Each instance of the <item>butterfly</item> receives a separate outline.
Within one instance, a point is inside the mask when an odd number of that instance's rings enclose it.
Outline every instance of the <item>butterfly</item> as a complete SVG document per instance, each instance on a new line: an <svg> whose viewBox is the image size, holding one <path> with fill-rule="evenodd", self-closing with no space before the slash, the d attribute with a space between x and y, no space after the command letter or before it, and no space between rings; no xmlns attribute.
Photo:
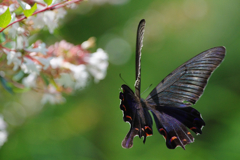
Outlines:
<svg viewBox="0 0 240 160"><path fill-rule="evenodd" d="M195 109L190 106L196 103L201 96L213 71L218 67L225 57L225 47L222 46L209 49L199 54L181 65L160 82L151 92L145 100L140 97L141 73L141 67L140 63L141 59L141 52L143 44L144 31L146 22L143 18L139 23L137 31L136 54L136 69L135 94L130 87L124 84L121 86L122 90L119 96L121 102L120 104L120 108L123 112L123 121L130 123L131 128L122 142L122 148L131 148L133 145L133 138L136 136L143 137L143 143L145 143L147 137L153 135L152 126L153 122L150 113L153 115L158 132L166 139L166 146L170 149L174 149L179 146L185 149L185 145L194 142L194 138L191 133L190 130L197 134L202 134L202 129L205 124L200 113Z"/></svg>

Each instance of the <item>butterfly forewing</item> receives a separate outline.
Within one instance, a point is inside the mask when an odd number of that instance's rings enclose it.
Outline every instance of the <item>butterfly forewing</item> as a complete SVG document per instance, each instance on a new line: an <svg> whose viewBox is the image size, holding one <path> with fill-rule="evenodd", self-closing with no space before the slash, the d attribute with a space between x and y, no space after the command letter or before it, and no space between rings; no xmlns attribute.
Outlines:
<svg viewBox="0 0 240 160"><path fill-rule="evenodd" d="M157 86L149 95L146 100L150 104L155 106L164 105L179 107L186 107L196 103L196 102L201 96L209 78L213 71L217 68L224 58L225 54L225 47L216 47L201 53L188 61L179 67L171 73L163 80Z"/></svg>

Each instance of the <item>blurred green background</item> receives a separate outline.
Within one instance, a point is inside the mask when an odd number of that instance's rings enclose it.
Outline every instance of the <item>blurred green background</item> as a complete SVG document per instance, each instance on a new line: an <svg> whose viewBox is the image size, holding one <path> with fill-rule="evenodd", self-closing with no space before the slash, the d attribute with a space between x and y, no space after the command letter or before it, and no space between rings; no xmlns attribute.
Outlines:
<svg viewBox="0 0 240 160"><path fill-rule="evenodd" d="M112 159L116 160L129 159L136 159L140 160L149 159L153 160L164 159L192 159L197 160L216 159L221 160L230 159L234 160L240 158L240 125L240 82L240 8L240 0L234 0L207 0L131 0L119 5L113 5L108 3L100 4L85 2L80 3L78 8L69 12L54 35L50 36L46 30L40 33L42 40L49 44L62 39L78 45L93 35L97 39L96 43L98 48L102 48L108 52L110 61L107 75L105 79L96 84L92 82L86 89L73 95L67 97L67 103L60 105L47 105L39 109L25 119L21 118L23 112L13 104L7 105L11 102L25 99L25 103L20 105L27 106L29 114L38 101L30 102L32 94L12 96L3 90L0 96L2 108L10 107L16 113L9 125L10 133L7 141L0 150L0 159L15 160L25 159L42 160L64 159L99 160ZM150 85L154 85L141 95L144 99L156 85L167 75L180 65L197 54L210 48L224 45L228 51L224 61L214 73L207 86L203 95L194 107L201 113L206 123L201 136L194 135L195 142L186 146L186 151L179 147L174 150L168 149L162 136L158 133L154 123L153 130L153 136L147 138L146 144L142 144L142 140L135 136L133 149L122 149L121 142L129 130L129 124L122 121L122 112L119 107L119 98L120 86L124 83L119 77L120 72L125 81L133 88L135 73L135 45L137 25L142 18L147 19L144 42L142 53L142 92Z"/></svg>

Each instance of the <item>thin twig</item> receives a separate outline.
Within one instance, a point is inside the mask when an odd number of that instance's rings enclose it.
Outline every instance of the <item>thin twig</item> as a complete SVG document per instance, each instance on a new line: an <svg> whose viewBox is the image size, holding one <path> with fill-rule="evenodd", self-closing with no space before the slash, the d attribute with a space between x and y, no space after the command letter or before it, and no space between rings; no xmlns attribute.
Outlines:
<svg viewBox="0 0 240 160"><path fill-rule="evenodd" d="M42 12L49 10L52 10L60 8L65 6L66 5L74 3L84 1L82 0L73 0L71 1L65 0L61 2L51 6L49 6L41 10L34 12L31 16L35 15ZM7 28L15 23L19 22L25 19L27 19L27 17L25 16L11 23L4 28L3 27L0 31L0 33L2 32Z"/></svg>

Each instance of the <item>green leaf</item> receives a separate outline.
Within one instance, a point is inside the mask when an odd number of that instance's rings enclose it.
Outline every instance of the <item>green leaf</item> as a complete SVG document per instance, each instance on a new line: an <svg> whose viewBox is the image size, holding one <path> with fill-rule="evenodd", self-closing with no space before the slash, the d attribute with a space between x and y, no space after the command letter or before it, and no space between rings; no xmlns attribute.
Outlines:
<svg viewBox="0 0 240 160"><path fill-rule="evenodd" d="M50 82L58 91L59 88L54 79L51 78L50 81Z"/></svg>
<svg viewBox="0 0 240 160"><path fill-rule="evenodd" d="M25 74L24 73L21 69L19 72L14 75L12 79L15 81L18 81L22 79Z"/></svg>
<svg viewBox="0 0 240 160"><path fill-rule="evenodd" d="M7 9L4 13L0 15L0 27L4 28L10 23L11 19L11 14L9 8L7 8Z"/></svg>
<svg viewBox="0 0 240 160"><path fill-rule="evenodd" d="M32 7L32 8L28 10L24 10L23 12L26 17L30 17L35 11L37 8L37 4L35 3Z"/></svg>
<svg viewBox="0 0 240 160"><path fill-rule="evenodd" d="M3 31L2 33L1 31L0 36L0 43L2 43L6 41L6 36Z"/></svg>
<svg viewBox="0 0 240 160"><path fill-rule="evenodd" d="M31 90L31 88L26 88L28 87L22 88L13 87L12 89L14 93L23 93Z"/></svg>
<svg viewBox="0 0 240 160"><path fill-rule="evenodd" d="M44 1L48 6L52 4L52 0L44 0Z"/></svg>
<svg viewBox="0 0 240 160"><path fill-rule="evenodd" d="M19 15L23 13L23 8L19 6L15 11L14 9L14 13L16 13L16 15Z"/></svg>
<svg viewBox="0 0 240 160"><path fill-rule="evenodd" d="M49 80L48 79L45 75L41 74L40 74L42 78L47 86L49 85Z"/></svg>
<svg viewBox="0 0 240 160"><path fill-rule="evenodd" d="M1 83L5 90L6 89L9 93L13 94L13 91L11 87L10 86L10 85L4 77L0 76L0 81Z"/></svg>

